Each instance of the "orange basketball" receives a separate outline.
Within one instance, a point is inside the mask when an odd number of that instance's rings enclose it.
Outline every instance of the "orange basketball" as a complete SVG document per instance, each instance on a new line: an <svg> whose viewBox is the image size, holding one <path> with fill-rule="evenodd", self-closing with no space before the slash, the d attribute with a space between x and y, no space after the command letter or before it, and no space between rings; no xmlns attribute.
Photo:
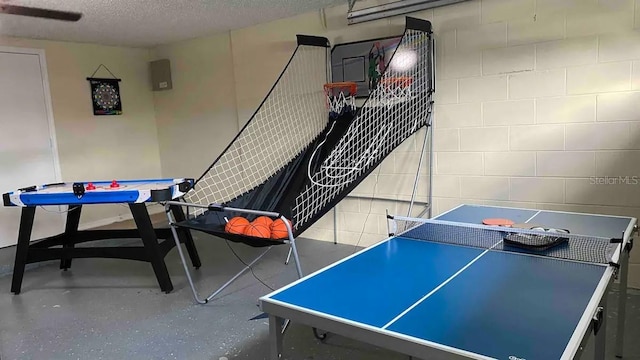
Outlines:
<svg viewBox="0 0 640 360"><path fill-rule="evenodd" d="M274 239L283 239L288 238L288 234L286 225L282 219L276 219L271 225L271 238ZM293 227L291 221L288 222L290 223L291 227L293 231Z"/></svg>
<svg viewBox="0 0 640 360"><path fill-rule="evenodd" d="M243 234L245 230L246 226L250 224L248 220L246 218L237 216L239 217L234 217L227 222L225 226L225 232L235 234Z"/></svg>
<svg viewBox="0 0 640 360"><path fill-rule="evenodd" d="M249 223L245 228L244 235L261 238L269 238L271 234L269 227L263 224L259 223Z"/></svg>
<svg viewBox="0 0 640 360"><path fill-rule="evenodd" d="M268 227L270 227L274 220L267 216L261 216L253 220L253 223L259 224L263 224L267 226Z"/></svg>

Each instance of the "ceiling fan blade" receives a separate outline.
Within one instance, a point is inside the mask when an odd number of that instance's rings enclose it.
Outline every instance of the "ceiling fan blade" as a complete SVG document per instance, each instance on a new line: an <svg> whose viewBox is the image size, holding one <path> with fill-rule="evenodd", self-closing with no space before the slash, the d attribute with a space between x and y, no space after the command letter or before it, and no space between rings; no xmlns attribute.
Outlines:
<svg viewBox="0 0 640 360"><path fill-rule="evenodd" d="M38 8L28 7L16 5L0 4L0 13L18 15L50 19L75 22L79 20L83 15L80 13L55 10Z"/></svg>

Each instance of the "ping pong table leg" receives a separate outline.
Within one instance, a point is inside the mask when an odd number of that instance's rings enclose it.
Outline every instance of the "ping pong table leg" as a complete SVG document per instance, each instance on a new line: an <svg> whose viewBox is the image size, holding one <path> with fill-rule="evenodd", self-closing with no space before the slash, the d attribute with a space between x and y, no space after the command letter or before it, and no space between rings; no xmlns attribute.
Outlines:
<svg viewBox="0 0 640 360"><path fill-rule="evenodd" d="M282 353L283 335L281 326L282 326L284 319L270 314L269 316L270 350L270 360L279 360Z"/></svg>
<svg viewBox="0 0 640 360"><path fill-rule="evenodd" d="M82 207L80 204L75 206L69 206L67 213L67 217L66 221L62 247L65 249L69 249L75 246L73 241L75 236L77 232L81 214ZM72 258L67 256L63 255L60 262L60 269L66 270L70 268L72 260Z"/></svg>
<svg viewBox="0 0 640 360"><path fill-rule="evenodd" d="M625 328L626 306L628 277L629 255L629 250L625 249L621 255L620 263L619 286L618 313L616 336L616 346L615 353L616 357L621 358L623 357L623 348Z"/></svg>
<svg viewBox="0 0 640 360"><path fill-rule="evenodd" d="M607 303L608 291L605 292L601 301L600 306L602 310L599 314L598 318L598 322L595 334L595 349L594 360L605 360L606 331L607 321Z"/></svg>
<svg viewBox="0 0 640 360"><path fill-rule="evenodd" d="M146 207L144 203L131 203L129 206L144 246L148 259L151 263L159 284L161 290L167 293L171 292L173 290L173 286L167 270L166 265L160 251L156 233L154 229Z"/></svg>
<svg viewBox="0 0 640 360"><path fill-rule="evenodd" d="M22 209L16 252L12 281L11 290L14 294L19 294L21 290L21 285L23 278L24 271L28 258L28 251L35 214L36 207L23 207Z"/></svg>

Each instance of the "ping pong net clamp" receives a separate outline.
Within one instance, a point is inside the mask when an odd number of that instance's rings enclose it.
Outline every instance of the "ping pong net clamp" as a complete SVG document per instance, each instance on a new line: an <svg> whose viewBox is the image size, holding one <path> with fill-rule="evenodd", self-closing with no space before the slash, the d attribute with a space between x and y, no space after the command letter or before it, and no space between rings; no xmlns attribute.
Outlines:
<svg viewBox="0 0 640 360"><path fill-rule="evenodd" d="M346 113L354 114L356 110L355 98L357 91L357 84L354 82L334 82L332 83L328 83L324 85L324 90L326 98L326 105L329 111L330 118L336 118Z"/></svg>
<svg viewBox="0 0 640 360"><path fill-rule="evenodd" d="M397 225L395 221L394 220L394 216L388 213L388 211L387 210L386 219L387 217L387 222L388 236L390 237L395 236L395 234L397 230Z"/></svg>
<svg viewBox="0 0 640 360"><path fill-rule="evenodd" d="M620 246L620 254L618 255L622 256L622 252L626 251L626 252L630 253L633 247L633 238L630 238L628 242L625 245L624 242L624 233L623 236L619 238L611 238L610 241L611 244L624 244L624 246ZM616 270L616 274L620 268L620 264L610 260L609 265L615 268ZM638 225L634 226L634 230L631 232L637 232L637 226Z"/></svg>
<svg viewBox="0 0 640 360"><path fill-rule="evenodd" d="M634 238L630 237L627 243L620 247L619 255L618 262L622 258L624 252L630 253L633 248L633 239ZM621 267L620 263L612 261L609 261L609 266L612 266L615 270L615 277L617 280ZM609 240L611 244L624 244L624 232L623 236L619 238L613 238ZM630 234L638 233L638 226L634 224L634 228Z"/></svg>

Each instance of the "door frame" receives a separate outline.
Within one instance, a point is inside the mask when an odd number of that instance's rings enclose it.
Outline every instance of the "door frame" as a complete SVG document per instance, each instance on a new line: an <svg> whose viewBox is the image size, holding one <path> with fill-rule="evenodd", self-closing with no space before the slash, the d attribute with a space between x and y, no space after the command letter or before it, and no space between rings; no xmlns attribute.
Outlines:
<svg viewBox="0 0 640 360"><path fill-rule="evenodd" d="M45 111L49 132L50 146L53 156L54 182L61 182L62 178L55 126L52 103L48 74L46 57L44 49L0 46L0 53L35 55L38 56L42 81L42 87L46 109ZM59 213L60 219L58 231L64 230L64 219L65 211L60 206L56 206L54 212ZM8 247L17 246L14 244L9 246L0 245L0 250ZM24 184L24 186L31 185L37 184Z"/></svg>
<svg viewBox="0 0 640 360"><path fill-rule="evenodd" d="M17 47L0 46L0 53L11 53L18 54L37 55L39 58L40 69L42 78L42 86L44 94L47 120L49 129L50 145L53 156L55 182L60 182L62 177L55 128L55 124L53 112L52 103L45 51L44 49L27 48Z"/></svg>

